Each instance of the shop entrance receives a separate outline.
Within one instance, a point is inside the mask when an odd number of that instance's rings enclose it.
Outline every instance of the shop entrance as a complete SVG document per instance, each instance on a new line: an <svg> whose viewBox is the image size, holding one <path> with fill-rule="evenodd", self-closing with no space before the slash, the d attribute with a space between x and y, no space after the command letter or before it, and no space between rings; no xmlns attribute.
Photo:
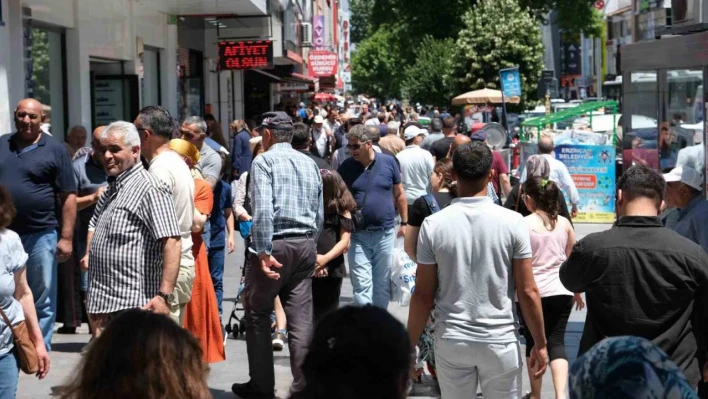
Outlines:
<svg viewBox="0 0 708 399"><path fill-rule="evenodd" d="M122 120L131 122L136 118L139 111L139 84L138 75L125 75L125 64L120 61L104 60L92 58L90 63L91 85L92 126L108 125L112 122Z"/></svg>

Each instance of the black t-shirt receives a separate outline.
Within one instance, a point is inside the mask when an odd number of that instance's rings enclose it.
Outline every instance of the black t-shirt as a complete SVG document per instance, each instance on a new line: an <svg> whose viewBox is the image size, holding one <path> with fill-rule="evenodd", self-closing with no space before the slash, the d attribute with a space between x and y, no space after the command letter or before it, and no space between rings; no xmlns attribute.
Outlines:
<svg viewBox="0 0 708 399"><path fill-rule="evenodd" d="M445 137L434 142L431 146L430 151L437 161L447 158L451 145L454 140L454 137Z"/></svg>
<svg viewBox="0 0 708 399"><path fill-rule="evenodd" d="M520 191L522 184L518 184L513 187L503 206L508 209L513 210L519 213L524 217L530 215L531 213L526 206L522 198L520 198ZM564 217L570 221L572 226L572 221L563 192L560 193L559 215ZM518 203L518 209L516 208Z"/></svg>
<svg viewBox="0 0 708 399"><path fill-rule="evenodd" d="M352 219L343 216L335 213L326 213L323 228L318 238L317 245L317 253L323 255L330 251L338 243L341 238L341 229L351 232L355 229ZM341 278L346 276L346 268L344 262L344 255L342 254L327 264L328 276L331 277Z"/></svg>
<svg viewBox="0 0 708 399"><path fill-rule="evenodd" d="M423 196L414 201L408 217L408 225L416 227L420 227L426 217L431 215L431 212ZM447 207L451 203L454 198L449 192L436 192L432 194L436 200L440 209Z"/></svg>

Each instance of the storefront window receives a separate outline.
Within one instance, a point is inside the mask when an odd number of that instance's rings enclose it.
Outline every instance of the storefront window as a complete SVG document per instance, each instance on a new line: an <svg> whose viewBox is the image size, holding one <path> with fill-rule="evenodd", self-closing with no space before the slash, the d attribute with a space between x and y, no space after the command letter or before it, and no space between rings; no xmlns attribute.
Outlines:
<svg viewBox="0 0 708 399"><path fill-rule="evenodd" d="M623 99L623 113L620 119L620 128L617 133L622 140L623 154L623 166L625 170L634 165L640 164L649 166L656 169L660 167L657 149L658 133L657 113L658 107L657 73L653 70L643 72L632 72L629 77L630 81Z"/></svg>
<svg viewBox="0 0 708 399"><path fill-rule="evenodd" d="M28 89L27 97L35 98L45 106L45 127L58 139L63 140L65 133L64 74L62 58L62 34L58 32L32 27L30 44L32 65L30 85Z"/></svg>
<svg viewBox="0 0 708 399"><path fill-rule="evenodd" d="M666 102L662 111L662 120L658 146L661 170L666 170L677 166L679 155L682 149L692 146L697 142L702 142L702 123L697 123L703 120L703 109L700 92L702 92L703 82L703 69L675 69L666 71Z"/></svg>

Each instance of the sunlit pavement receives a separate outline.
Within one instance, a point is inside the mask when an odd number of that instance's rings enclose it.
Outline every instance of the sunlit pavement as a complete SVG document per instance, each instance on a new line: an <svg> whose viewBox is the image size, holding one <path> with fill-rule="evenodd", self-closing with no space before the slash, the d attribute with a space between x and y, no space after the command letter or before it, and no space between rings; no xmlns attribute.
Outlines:
<svg viewBox="0 0 708 399"><path fill-rule="evenodd" d="M48 377L43 382L26 375L21 375L17 398L42 398L51 397L53 387L59 386L77 372L81 348L89 341L88 329L85 324L76 335L54 335L52 357L52 368ZM234 339L230 337L226 347L227 361L211 365L211 372L209 378L209 385L214 398L235 398L230 389L233 382L244 382L248 380L248 364L246 354L246 343L242 338ZM236 296L241 275L240 268L243 263L243 242L239 240L236 251L227 256L224 286L225 291L224 306L224 322L227 322ZM286 346L284 350L274 354L277 397L287 398L288 390L292 380L289 363L289 354ZM566 344L570 362L575 359L586 312L573 311L566 336ZM590 233L605 231L610 225L590 225L576 225L576 232L579 239ZM388 310L405 324L408 314L408 308L403 308L392 302ZM342 291L342 304L352 303L352 289L349 279L345 279ZM553 397L554 393L549 369L548 373L544 376L543 397ZM524 393L529 389L528 379L524 373ZM244 312L239 312L240 317Z"/></svg>

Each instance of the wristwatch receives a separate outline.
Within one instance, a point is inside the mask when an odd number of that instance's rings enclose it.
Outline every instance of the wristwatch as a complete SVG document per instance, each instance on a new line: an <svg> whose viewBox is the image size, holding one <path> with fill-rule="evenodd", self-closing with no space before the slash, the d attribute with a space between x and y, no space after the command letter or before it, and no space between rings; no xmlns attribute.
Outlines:
<svg viewBox="0 0 708 399"><path fill-rule="evenodd" d="M400 222L400 225L403 226L407 226L408 224L408 222L402 222L404 221Z"/></svg>
<svg viewBox="0 0 708 399"><path fill-rule="evenodd" d="M157 296L159 296L164 299L167 305L170 305L171 303L174 299L174 295L172 294L166 294L160 291L157 294Z"/></svg>

